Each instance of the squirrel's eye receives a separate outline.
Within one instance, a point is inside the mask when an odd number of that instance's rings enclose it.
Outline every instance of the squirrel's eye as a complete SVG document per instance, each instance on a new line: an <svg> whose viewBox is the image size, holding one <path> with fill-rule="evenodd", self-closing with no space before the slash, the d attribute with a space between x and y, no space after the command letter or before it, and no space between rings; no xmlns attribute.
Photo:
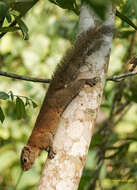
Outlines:
<svg viewBox="0 0 137 190"><path fill-rule="evenodd" d="M27 162L27 158L24 158L23 161L25 164Z"/></svg>

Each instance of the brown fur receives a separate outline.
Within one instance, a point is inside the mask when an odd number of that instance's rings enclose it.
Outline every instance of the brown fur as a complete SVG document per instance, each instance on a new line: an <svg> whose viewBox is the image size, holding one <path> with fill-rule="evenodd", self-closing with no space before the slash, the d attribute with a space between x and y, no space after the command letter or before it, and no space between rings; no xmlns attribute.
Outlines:
<svg viewBox="0 0 137 190"><path fill-rule="evenodd" d="M24 171L31 169L36 157L37 157L40 151L41 150L36 147L30 146L28 145L24 147L22 151L21 158L21 164Z"/></svg>
<svg viewBox="0 0 137 190"><path fill-rule="evenodd" d="M43 149L47 150L49 153L49 157L52 158L54 157L54 152L52 146L53 138L55 134L58 123L62 113L66 107L71 101L79 92L84 85L87 81L83 79L79 80L77 77L78 72L80 67L85 64L85 60L87 56L91 55L91 54L99 49L102 42L102 38L103 34L112 32L112 27L104 26L99 28L91 29L79 36L79 37L75 43L73 48L67 51L66 55L57 68L52 80L41 109L39 114L34 128L30 137L28 141L27 147L29 147L30 152L25 148L23 149L21 159L21 163L24 170L30 169L35 159L38 155L38 152ZM89 83L94 85L95 81L93 78L90 82L88 79L88 84ZM27 157L28 162L23 163L24 155L26 159ZM33 152L36 151L36 155L35 152ZM32 151L31 149L32 146Z"/></svg>

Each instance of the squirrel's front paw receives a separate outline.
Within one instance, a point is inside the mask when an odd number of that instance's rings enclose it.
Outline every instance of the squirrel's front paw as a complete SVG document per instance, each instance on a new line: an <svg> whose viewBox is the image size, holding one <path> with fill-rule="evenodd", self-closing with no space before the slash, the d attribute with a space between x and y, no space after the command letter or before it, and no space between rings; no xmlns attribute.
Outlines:
<svg viewBox="0 0 137 190"><path fill-rule="evenodd" d="M54 158L56 154L50 146L47 150L48 154L48 158L51 159L53 159Z"/></svg>

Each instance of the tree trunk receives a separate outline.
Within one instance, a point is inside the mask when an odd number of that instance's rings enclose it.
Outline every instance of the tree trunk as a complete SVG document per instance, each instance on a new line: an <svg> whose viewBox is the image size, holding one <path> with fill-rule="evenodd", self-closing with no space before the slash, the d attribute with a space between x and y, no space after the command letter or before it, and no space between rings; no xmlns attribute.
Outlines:
<svg viewBox="0 0 137 190"><path fill-rule="evenodd" d="M93 87L88 86L90 85L85 85L79 94L68 106L64 112L60 120L54 141L54 148L57 153L54 159L51 160L47 159L44 170L39 183L38 190L74 190L78 189L78 187L82 173L86 157L90 143L93 132L94 125L96 117L101 100L105 81L105 77L108 65L109 56L112 42L112 38L113 34L109 34L103 35L103 40L100 48L89 56L86 61L86 65L83 67L81 69L86 77L92 78L95 76L99 76L101 80ZM79 22L79 30L78 34L85 31L91 27L94 28L98 22L98 18L91 10L87 5L83 4L81 8ZM103 24L114 26L114 10L110 4L106 14L106 18L107 18Z"/></svg>

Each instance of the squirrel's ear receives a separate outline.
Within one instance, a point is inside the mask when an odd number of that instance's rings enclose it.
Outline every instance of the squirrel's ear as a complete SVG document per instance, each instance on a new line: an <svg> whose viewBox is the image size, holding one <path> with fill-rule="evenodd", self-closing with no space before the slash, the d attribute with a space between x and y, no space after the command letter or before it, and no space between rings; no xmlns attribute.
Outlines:
<svg viewBox="0 0 137 190"><path fill-rule="evenodd" d="M26 151L30 153L31 151L30 146L26 145L25 147L24 145L23 151Z"/></svg>

